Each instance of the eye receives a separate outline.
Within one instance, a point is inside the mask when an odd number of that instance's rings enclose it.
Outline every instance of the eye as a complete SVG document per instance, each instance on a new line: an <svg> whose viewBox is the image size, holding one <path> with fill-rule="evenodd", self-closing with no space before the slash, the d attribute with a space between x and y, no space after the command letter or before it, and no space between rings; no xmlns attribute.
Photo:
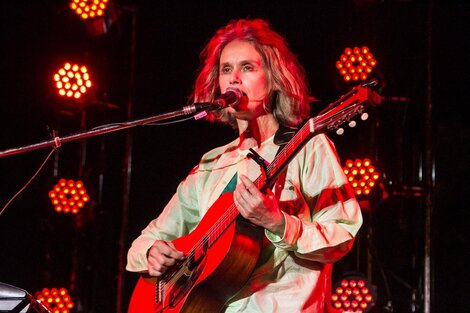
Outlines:
<svg viewBox="0 0 470 313"><path fill-rule="evenodd" d="M231 72L231 67L229 66L223 66L220 71L221 74L227 74Z"/></svg>
<svg viewBox="0 0 470 313"><path fill-rule="evenodd" d="M242 71L247 72L253 71L254 69L254 67L250 64L246 64L242 66Z"/></svg>

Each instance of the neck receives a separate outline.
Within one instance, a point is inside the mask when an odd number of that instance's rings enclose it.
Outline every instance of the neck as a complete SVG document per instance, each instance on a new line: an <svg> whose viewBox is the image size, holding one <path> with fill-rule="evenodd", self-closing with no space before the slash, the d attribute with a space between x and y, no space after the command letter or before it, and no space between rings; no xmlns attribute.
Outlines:
<svg viewBox="0 0 470 313"><path fill-rule="evenodd" d="M242 120L237 120L238 124L239 135L240 139L239 148L244 150L256 146L260 146L262 142L273 136L278 129L279 125L272 114L268 114L266 115L260 116L255 119L250 121Z"/></svg>

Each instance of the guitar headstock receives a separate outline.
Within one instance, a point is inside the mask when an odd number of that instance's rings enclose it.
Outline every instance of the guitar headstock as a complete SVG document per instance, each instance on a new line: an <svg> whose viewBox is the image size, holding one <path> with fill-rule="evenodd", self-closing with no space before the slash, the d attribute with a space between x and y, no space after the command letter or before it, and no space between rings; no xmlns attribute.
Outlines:
<svg viewBox="0 0 470 313"><path fill-rule="evenodd" d="M302 146L312 137L319 133L335 129L347 121L351 121L354 116L364 113L364 109L369 106L380 104L381 97L370 89L370 85L363 84L354 88L335 102L331 104L317 116L308 120L293 136L285 145L282 150L269 165L266 172L269 172L269 175L264 175L259 177L254 183L262 190L272 187L279 174L287 165L289 161ZM270 176L266 180L264 176Z"/></svg>
<svg viewBox="0 0 470 313"><path fill-rule="evenodd" d="M313 120L315 131L323 130L326 131L336 130L337 134L340 135L344 133L344 129L339 127L343 124L347 122L350 127L356 127L356 122L352 118L358 115L360 115L361 120L367 120L368 114L364 111L367 107L380 105L382 97L371 88L377 85L377 80L366 82L357 86L324 109Z"/></svg>

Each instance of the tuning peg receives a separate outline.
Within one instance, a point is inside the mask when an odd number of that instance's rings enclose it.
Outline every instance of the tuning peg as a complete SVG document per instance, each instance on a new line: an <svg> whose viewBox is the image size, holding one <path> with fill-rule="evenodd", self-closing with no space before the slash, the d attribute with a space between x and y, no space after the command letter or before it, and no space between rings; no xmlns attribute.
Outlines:
<svg viewBox="0 0 470 313"><path fill-rule="evenodd" d="M350 128L354 128L356 126L356 122L353 120L348 123L348 124Z"/></svg>
<svg viewBox="0 0 470 313"><path fill-rule="evenodd" d="M368 112L367 114L366 112L362 114L361 117L362 120L367 120L368 118Z"/></svg>
<svg viewBox="0 0 470 313"><path fill-rule="evenodd" d="M343 128L339 128L336 130L336 134L338 135L342 135L344 133L344 129Z"/></svg>

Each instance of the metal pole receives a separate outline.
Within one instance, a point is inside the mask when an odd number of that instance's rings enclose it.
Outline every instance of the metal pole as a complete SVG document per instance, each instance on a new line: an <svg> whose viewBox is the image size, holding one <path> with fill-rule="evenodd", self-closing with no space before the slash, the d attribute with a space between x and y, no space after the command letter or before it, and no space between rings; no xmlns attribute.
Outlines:
<svg viewBox="0 0 470 313"><path fill-rule="evenodd" d="M132 135L129 129L125 136L125 149L122 167L123 183L121 219L119 242L118 261L117 286L116 293L116 312L124 312L123 305L123 294L124 278L126 251L125 247L128 228L128 220L130 196L131 173L132 165ZM127 106L127 119L132 119L133 115L133 95L135 76L135 60L136 38L136 27L137 19L135 10L132 8L128 10L131 12L131 36L130 51L129 88Z"/></svg>
<svg viewBox="0 0 470 313"><path fill-rule="evenodd" d="M424 150L424 181L425 203L424 256L424 297L423 301L424 307L424 313L431 313L431 261L432 227L433 192L433 178L432 171L433 167L432 138L432 43L433 1L429 1L426 30L427 34L426 39L427 56L426 63L426 100L424 114L425 121L424 122L425 145Z"/></svg>

